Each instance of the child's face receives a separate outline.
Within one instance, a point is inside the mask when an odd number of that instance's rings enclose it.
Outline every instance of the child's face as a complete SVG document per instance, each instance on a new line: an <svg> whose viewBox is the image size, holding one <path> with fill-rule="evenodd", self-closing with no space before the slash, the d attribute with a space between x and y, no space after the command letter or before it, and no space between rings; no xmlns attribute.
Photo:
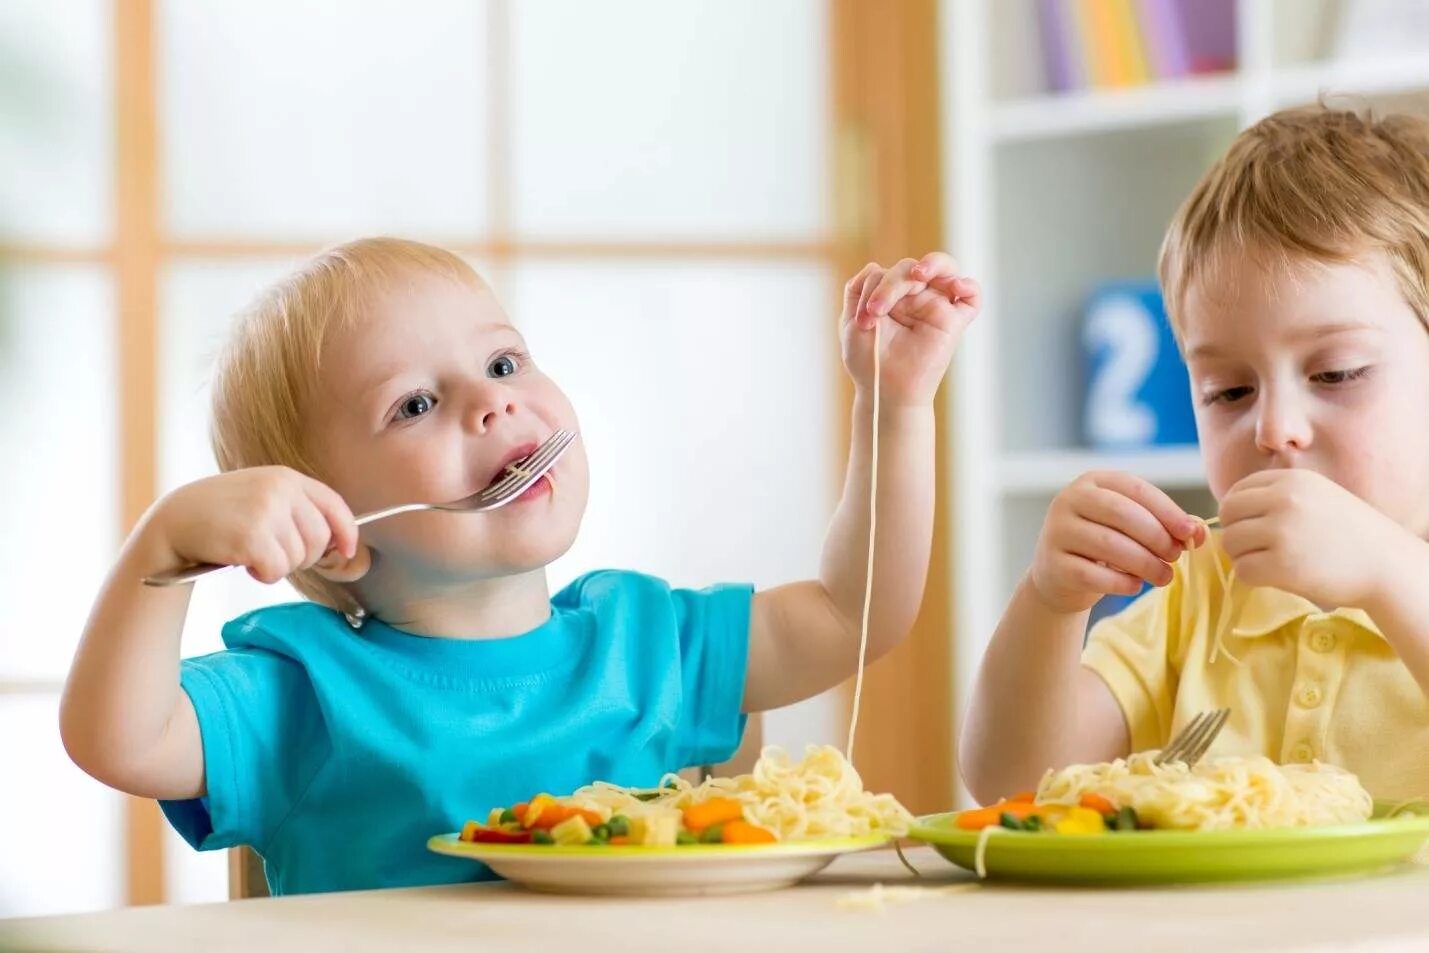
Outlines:
<svg viewBox="0 0 1429 953"><path fill-rule="evenodd" d="M315 408L315 451L322 474L356 513L404 502L444 502L462 499L486 487L512 462L532 451L558 428L578 429L575 413L564 393L536 365L491 291L438 277L419 277L373 303L370 315L333 334L325 345ZM534 491L498 510L483 514L417 513L364 526L361 537L375 555L369 580L437 587L542 568L571 546L589 493L584 443L578 439L552 471L553 484L541 480Z"/></svg>
<svg viewBox="0 0 1429 953"><path fill-rule="evenodd" d="M1184 337L1200 438L1212 491L1219 500L1240 479L1259 470L1303 467L1330 478L1421 536L1429 532L1429 332L1400 293L1385 255L1369 251L1352 264L1267 265L1256 255L1229 255L1189 289L1185 304Z"/></svg>

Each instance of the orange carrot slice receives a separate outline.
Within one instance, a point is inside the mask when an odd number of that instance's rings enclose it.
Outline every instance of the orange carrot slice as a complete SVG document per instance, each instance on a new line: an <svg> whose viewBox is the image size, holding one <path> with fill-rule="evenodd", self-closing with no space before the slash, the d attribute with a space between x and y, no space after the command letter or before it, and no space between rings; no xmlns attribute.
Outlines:
<svg viewBox="0 0 1429 953"><path fill-rule="evenodd" d="M741 820L731 820L723 823L721 840L722 844L757 844L774 843L776 839L775 835L766 829Z"/></svg>

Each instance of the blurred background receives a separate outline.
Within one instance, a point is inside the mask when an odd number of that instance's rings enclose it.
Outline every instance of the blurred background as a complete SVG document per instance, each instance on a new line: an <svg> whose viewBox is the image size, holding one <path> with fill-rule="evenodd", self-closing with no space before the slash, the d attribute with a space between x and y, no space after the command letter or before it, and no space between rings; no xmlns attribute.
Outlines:
<svg viewBox="0 0 1429 953"><path fill-rule="evenodd" d="M133 903L218 901L229 894L226 857L191 853L162 824L154 805L111 793L70 766L57 737L58 692L91 600L126 531L158 494L214 470L206 435L208 365L234 310L309 253L357 235L398 234L455 248L489 278L541 361L574 399L592 456L592 501L579 543L551 570L555 586L590 568L614 565L655 572L683 586L742 579L764 586L813 574L846 459L848 388L839 362L836 326L841 285L860 265L948 247L990 290L941 399L940 502L928 599L913 639L869 673L858 761L869 787L894 790L915 812L946 808L960 796L954 771L955 716L1004 600L1027 560L1048 499L1085 468L1112 466L1144 474L1209 514L1181 370L1151 279L1161 232L1180 199L1236 132L1272 110L1332 92L1417 111L1429 86L1429 5L1411 0L65 0L4 0L0 5L0 388L0 602L0 916L69 912ZM215 651L224 619L294 594L227 575L197 588L182 651ZM846 689L763 718L762 738L791 747L844 740Z"/></svg>

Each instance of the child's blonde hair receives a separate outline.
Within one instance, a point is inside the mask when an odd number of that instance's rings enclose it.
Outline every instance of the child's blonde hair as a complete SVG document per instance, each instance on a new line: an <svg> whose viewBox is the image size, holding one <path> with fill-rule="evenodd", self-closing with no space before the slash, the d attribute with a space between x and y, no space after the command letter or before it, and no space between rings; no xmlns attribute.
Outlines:
<svg viewBox="0 0 1429 953"><path fill-rule="evenodd" d="M1342 263L1368 248L1386 253L1404 298L1429 325L1429 119L1401 114L1376 117L1371 112L1331 108L1323 104L1280 111L1242 132L1193 190L1172 221L1160 250L1159 274L1172 326L1184 337L1183 307L1188 288L1214 268L1220 256L1246 254L1265 256L1280 265L1301 262Z"/></svg>
<svg viewBox="0 0 1429 953"><path fill-rule="evenodd" d="M216 364L212 393L212 445L221 471L257 466L284 465L319 479L325 478L313 460L307 414L321 365L327 333L362 316L376 296L422 276L435 276L484 287L479 275L457 255L434 246L393 238L368 238L329 248L265 291L237 317L230 337ZM302 595L344 612L356 607L342 587L309 570L295 573L289 580Z"/></svg>

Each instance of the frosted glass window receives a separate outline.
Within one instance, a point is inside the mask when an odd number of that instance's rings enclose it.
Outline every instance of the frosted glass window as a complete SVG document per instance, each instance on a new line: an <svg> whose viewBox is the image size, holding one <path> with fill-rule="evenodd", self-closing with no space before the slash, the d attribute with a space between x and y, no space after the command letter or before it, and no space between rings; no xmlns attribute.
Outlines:
<svg viewBox="0 0 1429 953"><path fill-rule="evenodd" d="M591 498L574 548L551 567L553 589L590 569L612 567L647 571L684 587L745 580L761 588L814 576L838 489L829 473L839 466L838 349L834 276L814 263L525 263L514 267L507 305L539 364L560 384L575 405L591 464ZM765 740L800 751L807 742L836 742L843 729L831 694L765 715Z"/></svg>
<svg viewBox="0 0 1429 953"><path fill-rule="evenodd" d="M0 268L0 407L0 461L0 582L0 678L58 680L65 674L92 601L116 554L119 522L117 381L112 286L102 269L56 265Z"/></svg>
<svg viewBox="0 0 1429 953"><path fill-rule="evenodd" d="M481 235L485 222L486 168L486 6L469 0L365 0L341 3L330 0L166 0L159 4L160 110L167 224L177 236L317 237L325 240L378 231L465 237Z"/></svg>
<svg viewBox="0 0 1429 953"><path fill-rule="evenodd" d="M827 228L829 111L826 2L822 0L729 0L719 3L671 3L664 0L622 0L592 4L583 0L522 0L510 4L512 28L512 201L515 232L523 238L582 239L806 240L823 236Z"/></svg>
<svg viewBox="0 0 1429 953"><path fill-rule="evenodd" d="M68 759L59 737L57 695L0 696L0 738L4 738L5 800L0 822L0 917L33 916L109 908L123 904L122 797L84 774Z"/></svg>
<svg viewBox="0 0 1429 953"><path fill-rule="evenodd" d="M0 235L12 240L96 247L108 241L111 224L112 139L111 42L110 0L8 0L0 6L0 149Z"/></svg>
<svg viewBox="0 0 1429 953"><path fill-rule="evenodd" d="M226 850L198 851L190 847L165 820L163 826L165 897L167 903L187 905L225 901L229 898L228 885L228 854Z"/></svg>
<svg viewBox="0 0 1429 953"><path fill-rule="evenodd" d="M813 575L836 491L829 477L836 453L837 335L828 269L812 264L651 263L521 264L514 267L509 309L533 348L533 355L574 402L592 466L591 501L579 539L553 572L560 583L589 568L613 566L646 570L688 586L735 579L767 585Z"/></svg>

